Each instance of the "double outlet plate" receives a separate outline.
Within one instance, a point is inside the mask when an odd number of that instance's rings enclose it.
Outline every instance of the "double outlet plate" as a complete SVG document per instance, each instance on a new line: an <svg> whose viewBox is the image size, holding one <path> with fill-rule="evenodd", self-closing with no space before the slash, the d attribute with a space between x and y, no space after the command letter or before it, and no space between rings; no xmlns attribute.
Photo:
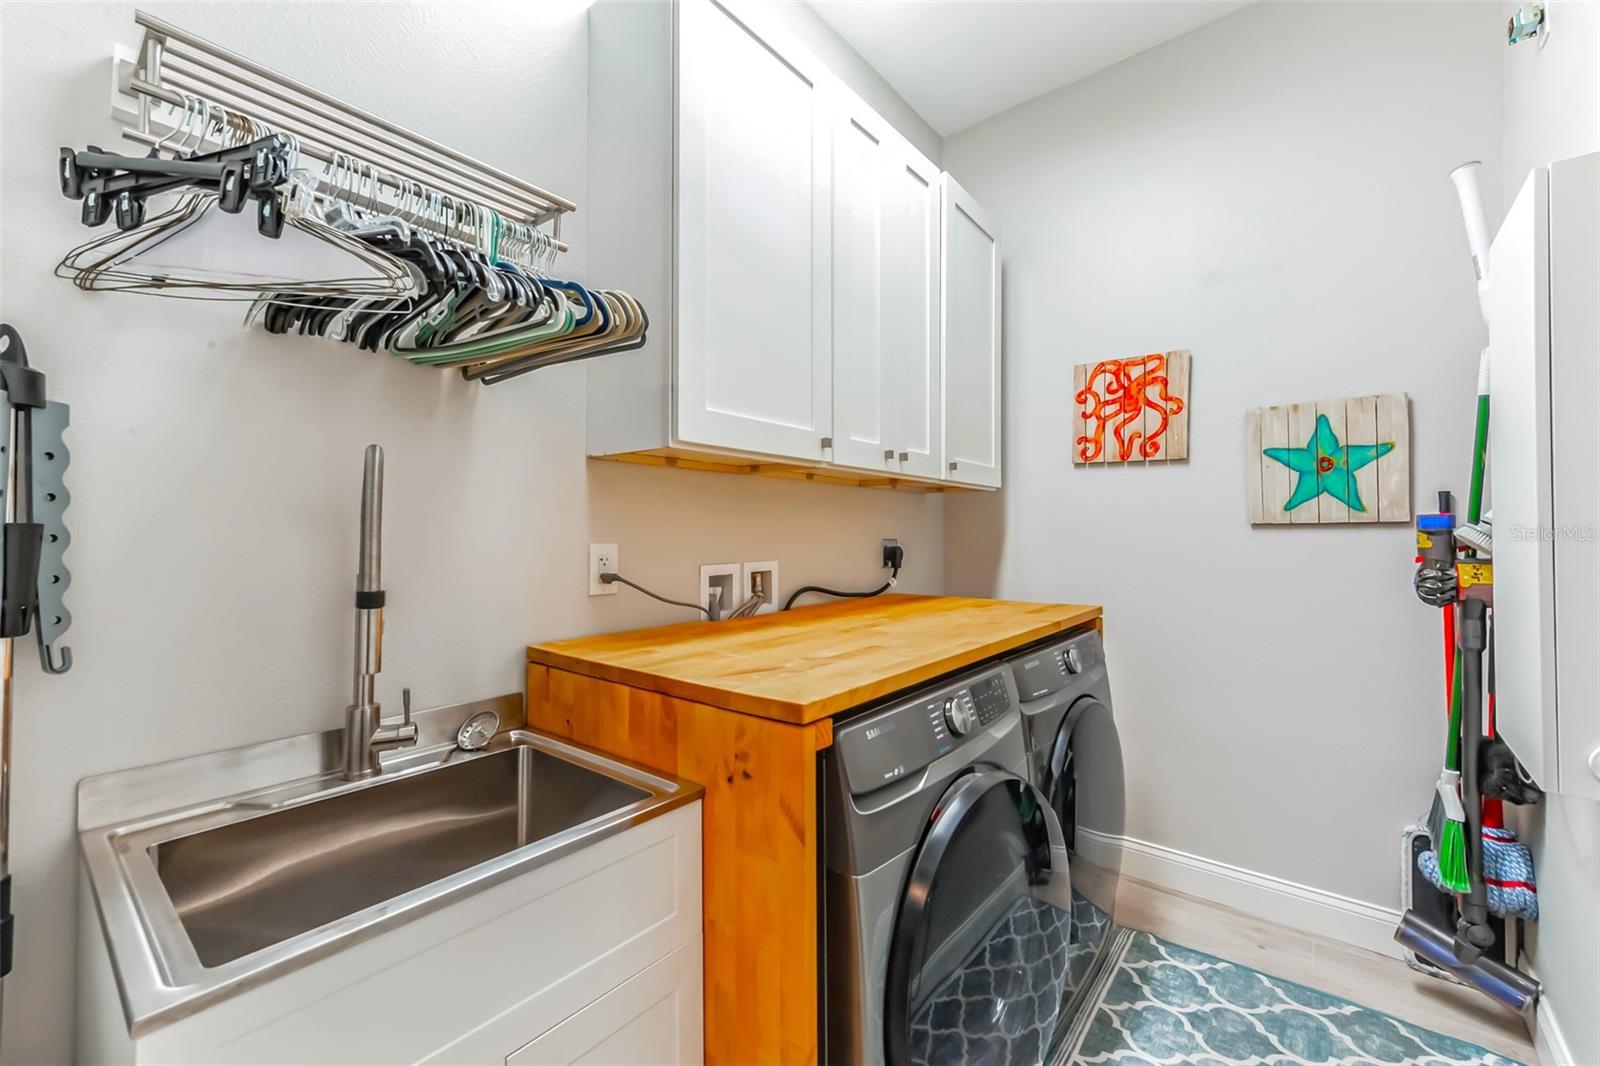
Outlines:
<svg viewBox="0 0 1600 1066"><path fill-rule="evenodd" d="M699 567L699 604L709 611L714 589L720 597L721 613L725 616L760 590L766 600L755 613L762 614L777 610L780 592L779 581L780 574L778 561L760 561L756 562L710 564Z"/></svg>
<svg viewBox="0 0 1600 1066"><path fill-rule="evenodd" d="M757 613L770 613L778 608L780 592L780 569L777 561L751 562L702 565L699 569L699 589L697 601L709 611L714 589L720 596L721 611L725 615L750 597L758 587L762 589L766 601ZM602 583L600 575L607 572L621 572L618 545L613 543L591 543L589 547L588 570L588 595L593 596L616 595L620 585Z"/></svg>

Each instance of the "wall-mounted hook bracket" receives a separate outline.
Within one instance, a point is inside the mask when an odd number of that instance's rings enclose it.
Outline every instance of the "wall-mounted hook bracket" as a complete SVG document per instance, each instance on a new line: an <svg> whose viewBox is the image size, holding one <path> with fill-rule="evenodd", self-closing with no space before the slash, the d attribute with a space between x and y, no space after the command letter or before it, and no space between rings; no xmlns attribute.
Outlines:
<svg viewBox="0 0 1600 1066"><path fill-rule="evenodd" d="M0 487L0 506L4 506L10 520L0 526L0 638L24 637L35 625L42 666L50 674L65 673L72 665L70 650L58 646L72 619L62 600L71 578L62 557L69 540L63 517L69 498L63 478L69 457L62 437L70 417L67 405L46 401L45 376L28 365L25 345L15 328L0 323L0 412L6 428L0 432L0 456L8 473ZM5 500L5 492L15 493L15 499Z"/></svg>

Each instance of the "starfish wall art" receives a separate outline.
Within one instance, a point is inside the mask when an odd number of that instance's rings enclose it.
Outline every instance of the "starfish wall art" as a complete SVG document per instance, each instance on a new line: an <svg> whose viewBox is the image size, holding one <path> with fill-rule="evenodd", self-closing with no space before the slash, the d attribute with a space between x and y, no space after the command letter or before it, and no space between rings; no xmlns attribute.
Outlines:
<svg viewBox="0 0 1600 1066"><path fill-rule="evenodd" d="M1302 524L1396 522L1411 521L1408 401L1404 393L1256 408L1247 414L1247 508L1251 524Z"/></svg>

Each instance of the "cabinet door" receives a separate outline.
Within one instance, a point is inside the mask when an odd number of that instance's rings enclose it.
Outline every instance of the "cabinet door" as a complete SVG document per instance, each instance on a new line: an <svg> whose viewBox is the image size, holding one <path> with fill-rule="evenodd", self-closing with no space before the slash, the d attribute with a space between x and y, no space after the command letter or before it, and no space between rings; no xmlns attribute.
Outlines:
<svg viewBox="0 0 1600 1066"><path fill-rule="evenodd" d="M943 175L942 269L944 475L953 482L998 488L1001 478L1000 263L997 228L982 209L949 175Z"/></svg>
<svg viewBox="0 0 1600 1066"><path fill-rule="evenodd" d="M942 458L942 366L940 332L940 278L941 186L939 169L904 141L892 159L889 175L891 235L887 257L890 316L888 355L890 362L892 440L899 472L922 477L940 478Z"/></svg>
<svg viewBox="0 0 1600 1066"><path fill-rule="evenodd" d="M889 180L903 154L894 131L876 113L842 86L836 86L831 148L832 326L834 462L852 467L897 471L892 407L895 387L891 351L894 339L895 197L898 191Z"/></svg>
<svg viewBox="0 0 1600 1066"><path fill-rule="evenodd" d="M687 0L679 5L678 47L679 103L677 258L678 314L675 353L675 435L684 442L809 459L824 459L823 440L831 435L828 75L810 55L749 25L748 18L761 16L756 5L725 7L711 0Z"/></svg>
<svg viewBox="0 0 1600 1066"><path fill-rule="evenodd" d="M687 946L672 953L506 1057L506 1066L531 1066L547 1064L687 1064L703 1062L702 979L698 950Z"/></svg>

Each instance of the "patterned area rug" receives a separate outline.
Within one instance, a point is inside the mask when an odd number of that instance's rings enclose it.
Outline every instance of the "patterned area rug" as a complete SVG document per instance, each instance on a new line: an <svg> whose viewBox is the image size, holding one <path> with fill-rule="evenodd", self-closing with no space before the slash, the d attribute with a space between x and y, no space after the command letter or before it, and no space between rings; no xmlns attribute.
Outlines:
<svg viewBox="0 0 1600 1066"><path fill-rule="evenodd" d="M1514 1061L1475 1045L1434 1032L1328 994L1156 938L1148 933L1120 930L1112 951L1121 953L1116 967L1109 967L1053 1061L1075 1064L1190 1066L1364 1066L1381 1063L1408 1066L1521 1066Z"/></svg>

